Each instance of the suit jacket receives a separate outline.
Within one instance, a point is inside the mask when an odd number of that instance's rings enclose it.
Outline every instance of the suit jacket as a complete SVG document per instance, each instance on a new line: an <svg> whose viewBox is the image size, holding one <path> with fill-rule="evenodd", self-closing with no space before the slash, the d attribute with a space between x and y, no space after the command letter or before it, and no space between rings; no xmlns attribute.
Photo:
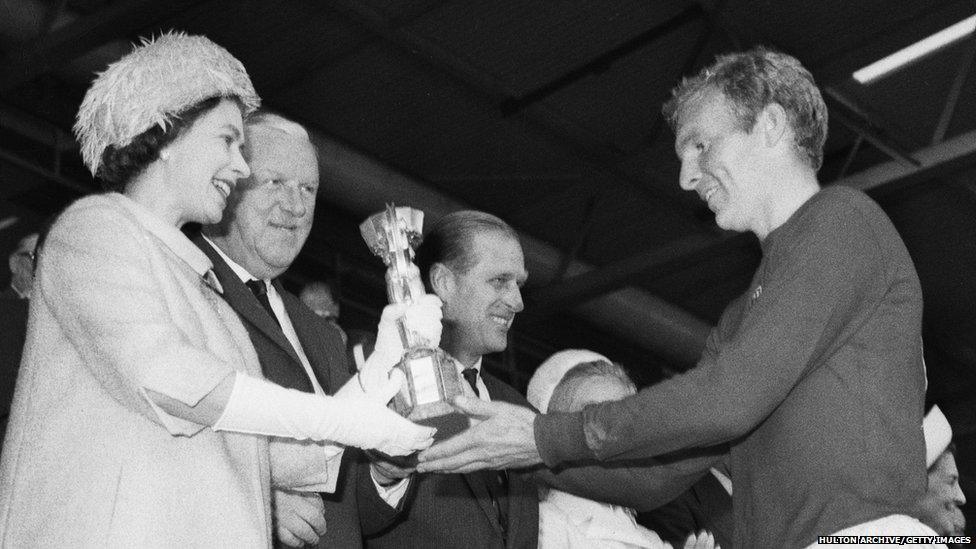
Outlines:
<svg viewBox="0 0 976 549"><path fill-rule="evenodd" d="M371 548L389 548L394 549L419 547L439 549L461 547L468 549L532 548L538 545L538 500L537 489L528 472L508 470L508 493L500 505L507 508L507 528L503 531L489 497L483 490L476 473L470 474L415 474L411 479L411 484L398 509L392 509L378 495L366 473L361 473L360 505L374 511L374 515L364 515L368 519L374 516L380 517L376 522L364 521L365 545ZM514 389L482 370L482 377L492 399L530 407L525 398ZM385 515L375 512L379 509L386 509Z"/></svg>
<svg viewBox="0 0 976 549"><path fill-rule="evenodd" d="M212 261L214 271L223 288L223 297L239 315L255 348L265 377L282 386L307 392L313 390L305 370L296 352L277 323L261 305L253 294L208 242L197 233L191 239ZM284 289L277 280L272 283L280 295L293 326L318 382L326 393L332 394L346 382L350 375L347 365L345 347L338 331L334 326L317 316L294 295ZM359 450L347 448L342 460L341 473L334 494L322 493L326 508L327 532L320 540L320 547L362 547L355 487L357 471L354 466Z"/></svg>

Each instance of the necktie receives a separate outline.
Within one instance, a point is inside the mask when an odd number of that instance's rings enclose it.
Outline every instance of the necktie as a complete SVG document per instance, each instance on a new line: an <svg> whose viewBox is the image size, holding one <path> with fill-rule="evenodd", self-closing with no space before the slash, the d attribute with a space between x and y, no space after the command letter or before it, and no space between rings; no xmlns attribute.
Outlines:
<svg viewBox="0 0 976 549"><path fill-rule="evenodd" d="M478 388L476 383L478 375L478 370L475 368L465 368L461 373L464 378L472 388L476 396L480 397L480 392Z"/></svg>
<svg viewBox="0 0 976 549"><path fill-rule="evenodd" d="M484 482L493 507L503 531L507 529L507 506L502 496L508 492L507 472L503 470L497 471L490 471L486 470L481 472L481 476ZM480 392L477 386L477 380L479 373L478 369L474 368L466 368L462 370L461 374L471 387L475 395L480 398Z"/></svg>
<svg viewBox="0 0 976 549"><path fill-rule="evenodd" d="M267 288L264 281L252 279L244 283L250 289L262 306L268 313L275 322L280 328L280 323L271 306L267 293Z"/></svg>

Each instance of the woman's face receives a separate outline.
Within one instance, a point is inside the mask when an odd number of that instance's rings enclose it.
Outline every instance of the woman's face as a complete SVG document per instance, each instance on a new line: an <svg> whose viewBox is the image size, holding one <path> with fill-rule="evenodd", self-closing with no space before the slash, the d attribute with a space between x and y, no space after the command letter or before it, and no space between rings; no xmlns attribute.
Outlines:
<svg viewBox="0 0 976 549"><path fill-rule="evenodd" d="M240 151L244 140L242 115L238 104L230 99L225 99L212 109L202 114L178 137L160 152L160 158L166 165L167 181L173 193L173 201L178 227L190 221L209 225L220 221L227 202L227 198L238 180L249 176L250 171Z"/></svg>

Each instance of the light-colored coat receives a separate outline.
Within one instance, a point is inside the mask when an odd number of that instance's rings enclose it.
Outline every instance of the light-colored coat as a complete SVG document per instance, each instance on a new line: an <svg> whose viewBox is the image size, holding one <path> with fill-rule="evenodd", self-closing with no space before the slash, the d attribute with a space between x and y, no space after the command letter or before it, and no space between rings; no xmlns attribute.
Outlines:
<svg viewBox="0 0 976 549"><path fill-rule="evenodd" d="M28 336L0 470L0 541L3 547L268 547L271 539L270 491L272 464L295 480L320 454L313 445L288 445L270 453L267 438L222 432L169 415L147 399L148 389L193 406L233 370L260 377L259 361L237 316L200 276L210 268L210 261L181 233L121 194L107 194L79 200L58 219L46 242L37 279L38 292L31 303Z"/></svg>

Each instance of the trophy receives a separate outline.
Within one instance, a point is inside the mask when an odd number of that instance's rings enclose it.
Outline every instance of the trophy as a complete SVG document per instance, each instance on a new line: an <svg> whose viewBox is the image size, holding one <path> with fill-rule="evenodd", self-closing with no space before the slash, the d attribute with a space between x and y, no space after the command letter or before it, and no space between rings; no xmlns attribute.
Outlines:
<svg viewBox="0 0 976 549"><path fill-rule="evenodd" d="M453 360L441 349L427 347L408 331L401 320L398 325L404 353L401 360L395 367L403 371L406 380L401 390L393 399L393 410L416 423L438 428L435 439L440 440L457 434L468 426L468 420L451 406L450 401L463 392ZM385 278L390 303L408 303L425 293L419 270L413 262L414 249L422 239L423 211L407 207L398 207L388 204L385 211L372 215L360 225L360 232L373 254L379 256L387 266Z"/></svg>

